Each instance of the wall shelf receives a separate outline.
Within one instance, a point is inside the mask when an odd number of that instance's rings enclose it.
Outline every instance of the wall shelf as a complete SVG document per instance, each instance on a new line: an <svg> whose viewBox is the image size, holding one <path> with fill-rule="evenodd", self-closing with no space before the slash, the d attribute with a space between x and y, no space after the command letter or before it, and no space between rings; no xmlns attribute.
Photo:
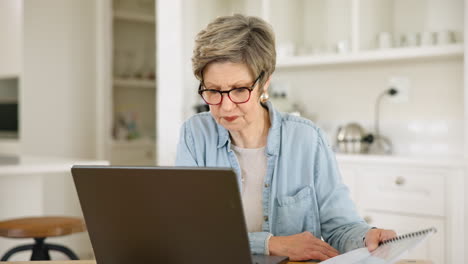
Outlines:
<svg viewBox="0 0 468 264"><path fill-rule="evenodd" d="M453 45L442 46L420 47L402 48L398 48L383 50L374 50L362 51L354 53L344 54L316 55L287 57L278 58L277 69L297 67L303 67L329 65L350 64L357 63L380 62L396 60L428 59L446 57L463 57L463 44L451 44Z"/></svg>
<svg viewBox="0 0 468 264"><path fill-rule="evenodd" d="M153 146L155 145L155 141L153 139L145 138L140 138L142 139L126 140L112 140L111 143L112 147L117 148L140 148L149 146Z"/></svg>
<svg viewBox="0 0 468 264"><path fill-rule="evenodd" d="M137 22L153 24L155 23L155 17L151 15L146 15L132 12L124 11L115 11L113 15L114 19L119 20L121 20L133 22Z"/></svg>
<svg viewBox="0 0 468 264"><path fill-rule="evenodd" d="M0 73L0 80L9 79L15 79L19 78L19 75L21 74L4 74Z"/></svg>
<svg viewBox="0 0 468 264"><path fill-rule="evenodd" d="M114 87L131 88L136 88L151 89L155 89L157 83L153 80L132 79L127 79L115 78L113 82Z"/></svg>

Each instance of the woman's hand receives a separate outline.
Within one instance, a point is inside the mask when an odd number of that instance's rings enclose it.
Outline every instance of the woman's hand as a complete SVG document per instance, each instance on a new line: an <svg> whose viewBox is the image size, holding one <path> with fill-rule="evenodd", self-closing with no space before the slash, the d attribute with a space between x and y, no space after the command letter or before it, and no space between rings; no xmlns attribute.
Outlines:
<svg viewBox="0 0 468 264"><path fill-rule="evenodd" d="M379 229L370 229L366 234L365 240L365 244L366 246L370 252L374 250L378 247L379 243L385 240L391 239L397 236L395 232L393 230Z"/></svg>
<svg viewBox="0 0 468 264"><path fill-rule="evenodd" d="M285 256L289 257L290 261L297 261L313 259L322 261L335 256L339 255L339 252L328 244L313 235L309 232L304 232L299 234L288 236L274 236L270 238L269 243L269 247L270 255Z"/></svg>

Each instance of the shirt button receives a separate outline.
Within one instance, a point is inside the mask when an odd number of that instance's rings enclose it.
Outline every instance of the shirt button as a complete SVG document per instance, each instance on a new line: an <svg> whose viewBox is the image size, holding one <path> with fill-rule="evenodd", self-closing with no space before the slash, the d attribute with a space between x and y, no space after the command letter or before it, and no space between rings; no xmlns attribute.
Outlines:
<svg viewBox="0 0 468 264"><path fill-rule="evenodd" d="M269 186L269 184L267 183L263 186L266 188L270 187Z"/></svg>
<svg viewBox="0 0 468 264"><path fill-rule="evenodd" d="M264 221L267 222L268 220L268 216L264 216Z"/></svg>

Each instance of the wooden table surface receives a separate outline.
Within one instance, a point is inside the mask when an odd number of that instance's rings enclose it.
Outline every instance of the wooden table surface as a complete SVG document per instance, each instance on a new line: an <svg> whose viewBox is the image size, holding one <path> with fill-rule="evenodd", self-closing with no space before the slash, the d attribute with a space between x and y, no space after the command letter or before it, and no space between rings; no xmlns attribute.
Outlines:
<svg viewBox="0 0 468 264"><path fill-rule="evenodd" d="M96 261L94 260L82 260L78 261L33 261L35 262L29 261L24 261L6 262L2 262L2 264L48 264L96 264ZM307 263L312 264L316 264L316 262L288 262L288 264L305 264Z"/></svg>
<svg viewBox="0 0 468 264"><path fill-rule="evenodd" d="M23 261L17 262L0 262L3 264L55 264L96 264L96 260L81 260L79 261L37 261L31 262L32 261L27 261L21 262ZM432 264L432 262L430 261L418 260L402 260L396 263L397 264ZM288 264L307 264L305 263L314 264L318 264L315 262L288 262Z"/></svg>

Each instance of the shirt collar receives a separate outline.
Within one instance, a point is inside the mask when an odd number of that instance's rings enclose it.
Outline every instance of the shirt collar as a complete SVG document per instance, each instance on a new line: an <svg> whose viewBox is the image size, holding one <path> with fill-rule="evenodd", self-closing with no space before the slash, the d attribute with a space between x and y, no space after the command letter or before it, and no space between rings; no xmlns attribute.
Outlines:
<svg viewBox="0 0 468 264"><path fill-rule="evenodd" d="M267 101L264 105L268 109L271 125L268 134L267 140L266 153L269 155L278 155L279 151L280 132L281 124L282 120L281 113L274 109L271 102ZM220 148L226 145L231 143L228 130L221 125L217 124L218 136L218 143L217 147Z"/></svg>

